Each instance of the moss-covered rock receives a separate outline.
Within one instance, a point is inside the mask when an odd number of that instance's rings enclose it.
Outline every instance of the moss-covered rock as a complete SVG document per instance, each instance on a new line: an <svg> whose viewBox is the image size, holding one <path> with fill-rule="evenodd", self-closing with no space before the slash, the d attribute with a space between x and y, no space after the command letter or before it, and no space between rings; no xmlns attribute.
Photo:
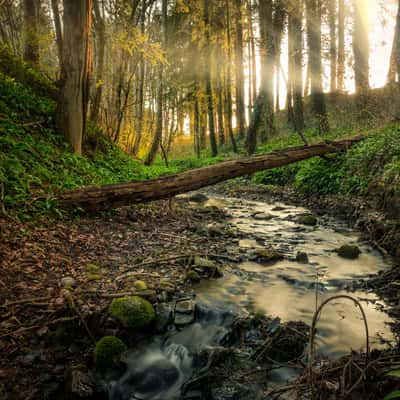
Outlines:
<svg viewBox="0 0 400 400"><path fill-rule="evenodd" d="M110 315L119 321L127 328L135 330L141 330L149 326L153 321L155 317L155 312L152 304L148 301L138 296L132 296L128 297L125 297L113 300L109 308Z"/></svg>
<svg viewBox="0 0 400 400"><path fill-rule="evenodd" d="M283 257L281 253L280 253L276 250L272 248L257 248L255 251L256 257L262 261L267 262L280 261Z"/></svg>
<svg viewBox="0 0 400 400"><path fill-rule="evenodd" d="M315 216L311 214L306 214L308 215L303 215L299 217L298 222L299 223L303 225L310 226L316 226L318 222L318 220Z"/></svg>
<svg viewBox="0 0 400 400"><path fill-rule="evenodd" d="M192 270L188 272L186 276L186 280L188 280L192 282L196 283L200 282L201 278L200 276L196 271Z"/></svg>
<svg viewBox="0 0 400 400"><path fill-rule="evenodd" d="M125 343L118 338L114 336L106 336L99 340L96 344L94 352L94 356L96 367L100 370L104 370L113 366L117 363L119 358L123 352L127 350Z"/></svg>
<svg viewBox="0 0 400 400"><path fill-rule="evenodd" d="M358 246L346 244L337 249L337 252L340 257L347 259L357 259L361 253L361 252Z"/></svg>
<svg viewBox="0 0 400 400"><path fill-rule="evenodd" d="M134 285L133 283L135 289L140 291L145 290L147 290L148 287L147 286L146 282L145 282L141 280L138 280L134 282Z"/></svg>

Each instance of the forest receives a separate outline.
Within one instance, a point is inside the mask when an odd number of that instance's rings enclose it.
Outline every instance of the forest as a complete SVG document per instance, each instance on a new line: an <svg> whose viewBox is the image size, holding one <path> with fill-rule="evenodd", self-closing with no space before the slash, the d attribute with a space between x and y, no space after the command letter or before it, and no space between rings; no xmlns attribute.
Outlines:
<svg viewBox="0 0 400 400"><path fill-rule="evenodd" d="M341 399L388 400L400 398L400 1L396 0L0 0L0 400L230 400L281 399L322 400Z"/></svg>

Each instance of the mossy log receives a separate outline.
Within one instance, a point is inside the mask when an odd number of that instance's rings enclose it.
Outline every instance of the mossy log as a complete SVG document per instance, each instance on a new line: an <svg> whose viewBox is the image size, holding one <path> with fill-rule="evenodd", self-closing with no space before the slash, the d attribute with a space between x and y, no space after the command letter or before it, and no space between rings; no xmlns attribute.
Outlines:
<svg viewBox="0 0 400 400"><path fill-rule="evenodd" d="M362 140L363 136L357 136L335 141L327 141L312 145L290 148L256 156L236 159L190 170L179 173L145 181L134 181L125 183L101 186L93 186L65 192L59 198L59 203L63 206L77 206L87 209L109 209L124 206L135 203L142 203L156 200L167 199L179 194L185 193L234 178L254 173L260 171L286 165L314 157L345 150Z"/></svg>

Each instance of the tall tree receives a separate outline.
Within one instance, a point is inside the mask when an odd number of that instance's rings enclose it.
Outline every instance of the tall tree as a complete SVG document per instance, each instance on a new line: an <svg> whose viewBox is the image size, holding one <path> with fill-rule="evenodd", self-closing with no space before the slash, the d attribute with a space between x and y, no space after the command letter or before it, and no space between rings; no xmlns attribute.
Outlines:
<svg viewBox="0 0 400 400"><path fill-rule="evenodd" d="M392 83L396 82L396 77L399 82L400 66L400 0L398 3L398 7L396 21L395 30L392 47L389 70L387 79L388 83Z"/></svg>
<svg viewBox="0 0 400 400"><path fill-rule="evenodd" d="M336 24L337 0L328 0L328 13L329 21L330 43L330 92L334 94L337 90L337 45Z"/></svg>
<svg viewBox="0 0 400 400"><path fill-rule="evenodd" d="M310 71L311 87L311 100L313 113L317 122L317 126L320 133L323 134L329 131L329 125L327 116L325 98L322 86L322 64L321 41L321 0L306 0L307 28L308 50Z"/></svg>
<svg viewBox="0 0 400 400"><path fill-rule="evenodd" d="M273 4L272 0L259 0L259 7L260 28L261 44L261 82L260 93L262 94L261 98L264 102L263 107L264 111L263 115L264 125L262 131L262 139L264 142L269 134L275 134L274 115L274 71L275 51L273 25Z"/></svg>
<svg viewBox="0 0 400 400"><path fill-rule="evenodd" d="M304 128L303 101L303 85L302 70L303 58L302 51L303 47L302 34L302 21L303 9L302 0L296 0L291 4L293 4L290 17L292 27L293 55L293 121L296 132L302 135Z"/></svg>
<svg viewBox="0 0 400 400"><path fill-rule="evenodd" d="M154 137L151 146L144 163L145 165L149 165L153 163L158 151L161 144L163 131L163 112L164 90L163 78L164 72L163 64L160 63L157 77L158 81L157 102L157 106L156 127ZM168 0L162 0L162 34L163 48L166 49L167 47L167 22L168 4Z"/></svg>
<svg viewBox="0 0 400 400"><path fill-rule="evenodd" d="M235 76L236 98L236 117L238 128L238 136L243 139L245 132L245 111L244 88L244 74L243 51L243 25L242 4L242 0L235 0L235 13L236 17L235 22L236 27L235 44Z"/></svg>
<svg viewBox="0 0 400 400"><path fill-rule="evenodd" d="M211 37L210 28L211 30L210 21L210 2L207 0L203 0L203 13L205 33L205 88L207 101L208 123L210 144L211 146L211 156L214 157L218 154L214 120L214 113L213 94L211 76L212 55L211 54Z"/></svg>
<svg viewBox="0 0 400 400"><path fill-rule="evenodd" d="M82 152L82 141L85 128L88 100L90 65L90 41L92 0L63 0L64 9L63 20L64 29L63 48L61 67L60 94L57 109L57 127L59 132L63 133L73 148L73 151L79 154Z"/></svg>
<svg viewBox="0 0 400 400"><path fill-rule="evenodd" d="M339 92L343 92L344 90L345 63L345 0L339 0L338 7L338 47L337 70L337 88Z"/></svg>
<svg viewBox="0 0 400 400"><path fill-rule="evenodd" d="M103 81L104 77L105 49L105 23L104 16L100 8L100 0L93 0L94 16L94 24L96 35L96 74L96 83L95 94L91 111L91 120L97 123L98 121L104 83Z"/></svg>
<svg viewBox="0 0 400 400"><path fill-rule="evenodd" d="M353 2L354 11L353 34L354 71L355 73L355 83L357 96L362 103L365 104L365 97L369 87L369 51L368 28L367 26L368 22L368 4L367 0L357 0Z"/></svg>
<svg viewBox="0 0 400 400"><path fill-rule="evenodd" d="M59 0L51 0L51 4L53 16L55 30L56 36L56 42L58 54L59 61L61 64L63 49L62 51L63 45L63 37L61 21L59 6Z"/></svg>
<svg viewBox="0 0 400 400"><path fill-rule="evenodd" d="M40 5L40 0L23 0L24 22L24 60L32 63L38 66L39 60L39 48L38 25L38 20Z"/></svg>

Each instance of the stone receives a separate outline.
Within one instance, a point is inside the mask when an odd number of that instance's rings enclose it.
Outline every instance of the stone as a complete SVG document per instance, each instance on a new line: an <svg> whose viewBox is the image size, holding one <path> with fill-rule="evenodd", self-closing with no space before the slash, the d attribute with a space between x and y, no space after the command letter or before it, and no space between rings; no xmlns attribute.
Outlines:
<svg viewBox="0 0 400 400"><path fill-rule="evenodd" d="M355 245L346 244L337 249L337 251L338 255L343 258L348 259L357 259L361 253L359 247Z"/></svg>
<svg viewBox="0 0 400 400"><path fill-rule="evenodd" d="M147 286L146 282L145 282L141 280L136 280L133 284L133 285L135 289L140 291L145 290L147 290L148 287Z"/></svg>
<svg viewBox="0 0 400 400"><path fill-rule="evenodd" d="M71 277L67 276L68 277L63 277L60 282L62 287L67 288L73 288L77 286L77 283L75 279Z"/></svg>
<svg viewBox="0 0 400 400"><path fill-rule="evenodd" d="M66 387L66 392L73 398L82 399L86 399L91 397L94 393L94 383L88 373L84 371L79 368L72 368L69 372Z"/></svg>
<svg viewBox="0 0 400 400"><path fill-rule="evenodd" d="M122 353L126 351L127 347L123 341L118 338L114 336L105 336L97 342L95 348L94 352L94 356L96 367L100 370L104 370L112 367L116 365L120 360Z"/></svg>
<svg viewBox="0 0 400 400"><path fill-rule="evenodd" d="M271 214L266 213L262 212L257 212L252 215L253 218L257 220L270 220L274 218L275 217Z"/></svg>
<svg viewBox="0 0 400 400"><path fill-rule="evenodd" d="M195 303L194 301L189 299L190 300L183 300L176 303L175 308L174 323L177 325L187 325L193 322L195 318Z"/></svg>
<svg viewBox="0 0 400 400"><path fill-rule="evenodd" d="M298 218L298 223L308 226L316 226L318 222L318 220L315 216L311 214L306 214L308 215L303 215Z"/></svg>
<svg viewBox="0 0 400 400"><path fill-rule="evenodd" d="M309 263L309 259L307 253L298 251L296 255L296 260L298 263L307 264Z"/></svg>
<svg viewBox="0 0 400 400"><path fill-rule="evenodd" d="M256 248L255 250L255 254L257 258L265 262L269 262L278 261L282 259L283 259L283 257L281 253L280 253L276 250L272 248Z"/></svg>
<svg viewBox="0 0 400 400"><path fill-rule="evenodd" d="M173 308L172 304L168 303L160 303L156 305L156 327L157 331L163 331L167 328L169 324L173 322Z"/></svg>
<svg viewBox="0 0 400 400"><path fill-rule="evenodd" d="M113 300L109 307L109 311L110 315L119 321L126 328L134 330L141 330L149 327L155 318L155 311L151 303L143 298L138 296L132 296L128 297L125 297Z"/></svg>

